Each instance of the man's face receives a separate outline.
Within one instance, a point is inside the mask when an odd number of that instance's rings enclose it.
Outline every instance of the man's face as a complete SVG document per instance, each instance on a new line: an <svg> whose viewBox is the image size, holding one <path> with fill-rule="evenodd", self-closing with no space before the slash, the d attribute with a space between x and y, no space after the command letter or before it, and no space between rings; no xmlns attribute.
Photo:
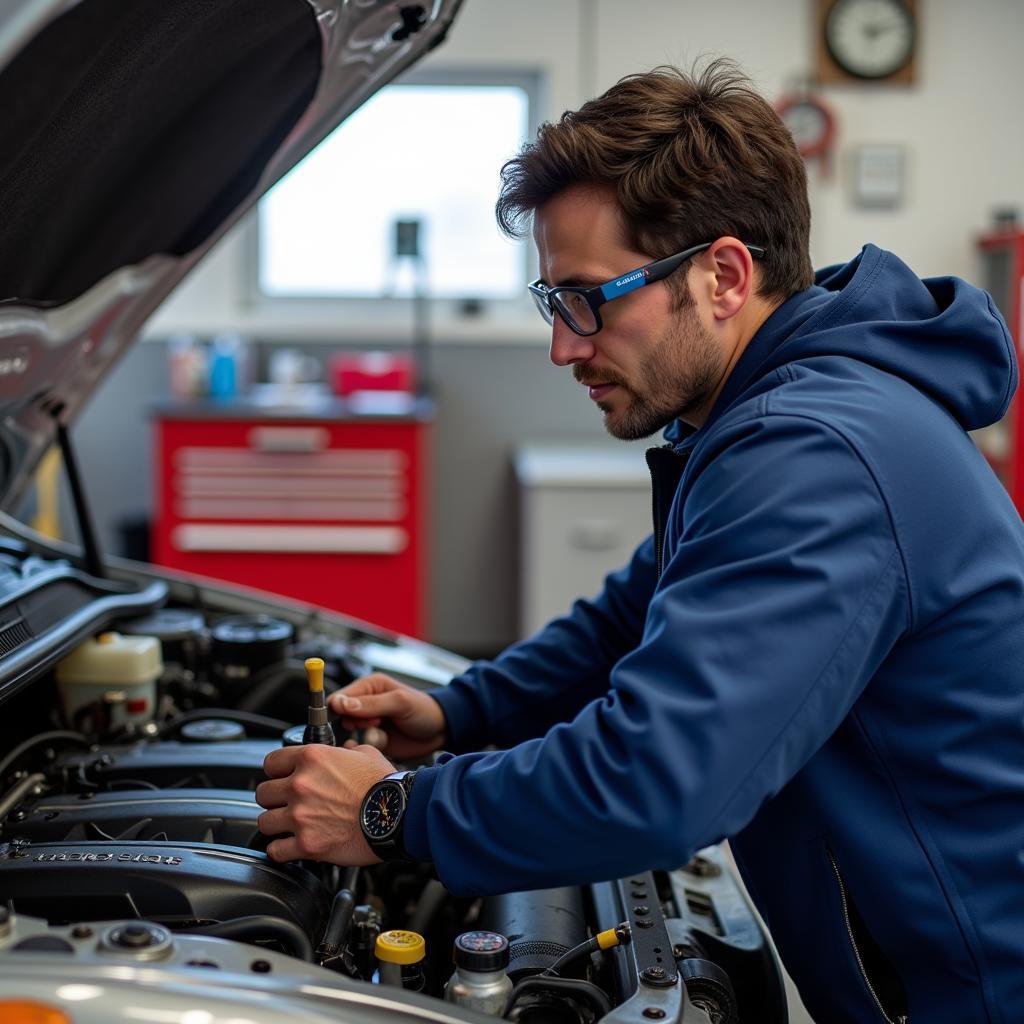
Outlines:
<svg viewBox="0 0 1024 1024"><path fill-rule="evenodd" d="M631 440L649 436L678 418L700 423L725 371L725 358L716 339L703 324L693 302L681 306L677 293L662 280L601 305L602 330L588 338L575 334L556 313L552 331L550 358L557 365L571 365L575 379L588 387L590 397L603 412L606 430L618 439ZM600 285L651 261L651 254L638 253L628 245L613 192L578 186L555 196L535 212L534 229L542 279L549 285ZM675 273L687 274L686 264Z"/></svg>

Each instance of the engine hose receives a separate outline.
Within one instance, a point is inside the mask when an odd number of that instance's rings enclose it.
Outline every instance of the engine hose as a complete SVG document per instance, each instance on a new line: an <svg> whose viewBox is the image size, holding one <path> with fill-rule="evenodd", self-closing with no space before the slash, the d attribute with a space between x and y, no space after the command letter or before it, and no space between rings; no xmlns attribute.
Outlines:
<svg viewBox="0 0 1024 1024"><path fill-rule="evenodd" d="M258 940L271 938L281 942L297 958L312 962L314 953L310 939L297 925L284 919L268 915L254 915L229 920L213 924L193 927L187 930L191 933L229 939L237 939L244 942L254 943Z"/></svg>
<svg viewBox="0 0 1024 1024"><path fill-rule="evenodd" d="M197 708L178 715L159 726L158 737L164 738L189 722L204 719L225 719L238 722L271 736L278 737L294 724L282 720L261 715L250 712L219 708Z"/></svg>
<svg viewBox="0 0 1024 1024"><path fill-rule="evenodd" d="M432 921L448 896L448 891L438 879L431 879L426 885L418 901L416 909L408 926L409 930L421 934L426 934Z"/></svg>
<svg viewBox="0 0 1024 1024"><path fill-rule="evenodd" d="M0 762L0 778L2 778L6 771L31 749L42 744L60 741L74 742L88 748L92 745L90 740L82 733L64 730L56 730L41 733L23 742L12 749Z"/></svg>
<svg viewBox="0 0 1024 1024"><path fill-rule="evenodd" d="M523 978L514 985L505 1016L510 1018L518 1000L523 996L535 992L552 992L579 997L589 1002L597 1011L597 1016L602 1017L610 1013L612 1009L610 1001L604 992L595 985L587 981L543 975Z"/></svg>
<svg viewBox="0 0 1024 1024"><path fill-rule="evenodd" d="M623 922L613 928L608 929L568 950L553 963L542 973L543 977L559 974L566 966L594 952L611 948L629 941L630 935L630 927L628 922Z"/></svg>
<svg viewBox="0 0 1024 1024"><path fill-rule="evenodd" d="M37 786L46 781L43 773L34 773L21 780L8 790L0 800L0 821L4 818Z"/></svg>
<svg viewBox="0 0 1024 1024"><path fill-rule="evenodd" d="M353 892L347 889L340 889L335 895L325 931L317 952L320 959L338 956L346 943L352 922L355 904Z"/></svg>

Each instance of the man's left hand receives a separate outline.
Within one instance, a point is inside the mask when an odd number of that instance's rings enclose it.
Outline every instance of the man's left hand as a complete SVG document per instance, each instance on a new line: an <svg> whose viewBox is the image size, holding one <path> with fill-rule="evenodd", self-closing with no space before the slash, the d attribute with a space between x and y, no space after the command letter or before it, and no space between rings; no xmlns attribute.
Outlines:
<svg viewBox="0 0 1024 1024"><path fill-rule="evenodd" d="M259 816L258 827L264 835L292 834L288 837L276 839L267 846L267 853L274 861L283 862L303 858L350 866L376 864L380 860L370 849L362 834L357 815L363 798L372 785L396 769L375 747L369 745L338 747L313 744L275 749L265 758L264 768L269 780L260 784L255 791L255 800L267 810Z"/></svg>

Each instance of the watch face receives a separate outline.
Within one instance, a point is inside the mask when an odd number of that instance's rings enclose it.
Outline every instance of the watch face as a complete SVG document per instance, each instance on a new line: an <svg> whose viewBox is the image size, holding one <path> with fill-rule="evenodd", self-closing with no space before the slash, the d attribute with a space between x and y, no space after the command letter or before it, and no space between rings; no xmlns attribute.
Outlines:
<svg viewBox="0 0 1024 1024"><path fill-rule="evenodd" d="M904 0L837 0L829 12L825 24L825 42L832 58L846 73L865 79L876 79L894 74L908 63L913 53L915 37L914 17Z"/></svg>
<svg viewBox="0 0 1024 1024"><path fill-rule="evenodd" d="M372 789L363 807L361 815L361 826L365 835L370 839L375 840L385 839L393 833L398 825L406 804L405 794L400 784L396 782L387 782Z"/></svg>

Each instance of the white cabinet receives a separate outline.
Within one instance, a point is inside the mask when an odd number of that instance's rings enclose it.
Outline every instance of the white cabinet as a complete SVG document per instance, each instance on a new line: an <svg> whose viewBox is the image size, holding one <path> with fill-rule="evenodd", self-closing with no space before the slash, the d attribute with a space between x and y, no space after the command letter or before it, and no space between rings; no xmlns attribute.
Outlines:
<svg viewBox="0 0 1024 1024"><path fill-rule="evenodd" d="M564 614L578 597L596 595L606 574L626 564L638 544L651 532L651 484L644 454L646 445L611 447L538 445L521 448L514 457L520 504L520 574L519 635L527 636L558 615Z"/></svg>

